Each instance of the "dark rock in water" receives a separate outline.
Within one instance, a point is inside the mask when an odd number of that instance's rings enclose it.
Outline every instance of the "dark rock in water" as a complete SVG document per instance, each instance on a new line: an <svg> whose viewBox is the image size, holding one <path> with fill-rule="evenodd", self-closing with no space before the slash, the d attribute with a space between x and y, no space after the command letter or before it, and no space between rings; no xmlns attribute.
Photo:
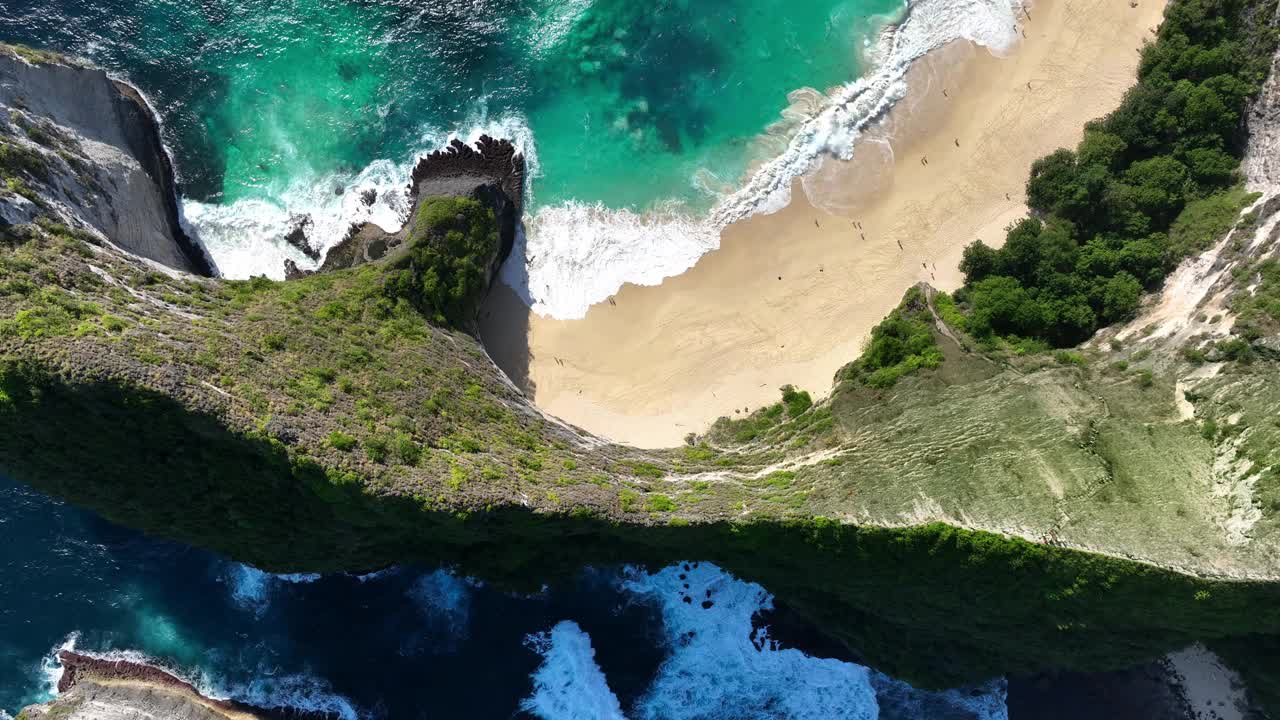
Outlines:
<svg viewBox="0 0 1280 720"><path fill-rule="evenodd" d="M312 245L309 235L314 226L312 218L307 213L291 216L289 223L289 228L284 239L292 246L296 248L313 260L318 260L320 256L320 250Z"/></svg>
<svg viewBox="0 0 1280 720"><path fill-rule="evenodd" d="M342 196L345 192L345 187L339 184L334 186L334 196Z"/></svg>
<svg viewBox="0 0 1280 720"><path fill-rule="evenodd" d="M360 197L362 203L367 206L371 206L377 201L378 191L374 188L363 190Z"/></svg>
<svg viewBox="0 0 1280 720"><path fill-rule="evenodd" d="M291 259L285 259L284 264L284 272L286 280L293 280L305 277L314 273L314 271L299 268L295 262Z"/></svg>
<svg viewBox="0 0 1280 720"><path fill-rule="evenodd" d="M296 248L313 260L318 260L320 256L319 250L312 246L307 233L313 228L313 221L308 214L293 215L289 220L290 228L285 236L285 240L292 246Z"/></svg>

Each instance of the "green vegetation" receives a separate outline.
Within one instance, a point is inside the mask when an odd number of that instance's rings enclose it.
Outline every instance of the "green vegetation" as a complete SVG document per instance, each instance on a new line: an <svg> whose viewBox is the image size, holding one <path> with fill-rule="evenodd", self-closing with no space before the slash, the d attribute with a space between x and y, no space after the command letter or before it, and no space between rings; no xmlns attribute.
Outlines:
<svg viewBox="0 0 1280 720"><path fill-rule="evenodd" d="M1238 314L1236 329L1247 339L1256 339L1269 331L1273 333L1280 330L1280 261L1269 259L1259 263L1253 271L1244 275L1244 282L1254 286L1252 292L1247 291L1237 294L1233 307Z"/></svg>
<svg viewBox="0 0 1280 720"><path fill-rule="evenodd" d="M497 224L492 210L475 199L442 197L422 201L414 218L407 256L395 262L393 272L387 273L386 294L392 300L407 300L437 323L464 327L472 322L485 288L489 263L498 251L499 239Z"/></svg>
<svg viewBox="0 0 1280 720"><path fill-rule="evenodd" d="M34 65L49 64L80 65L81 63L63 54L48 50L33 48L23 45L0 43L0 51L8 51Z"/></svg>
<svg viewBox="0 0 1280 720"><path fill-rule="evenodd" d="M358 444L355 438L340 431L335 430L330 433L327 439L329 446L340 451L346 452L352 450Z"/></svg>
<svg viewBox="0 0 1280 720"><path fill-rule="evenodd" d="M1183 256L1203 249L1233 226L1240 210L1254 198L1238 187L1237 167L1243 148L1239 122L1246 104L1266 76L1276 41L1269 24L1272 6L1260 0L1183 0L1170 5L1155 42L1143 48L1137 83L1113 113L1086 126L1085 137L1074 151L1062 149L1034 163L1027 188L1029 205L1040 214L1011 226L1003 247L995 251L978 241L966 248L961 266L967 285L956 297L969 307L970 331L980 337L996 335L1039 339L1059 348L1074 345L1091 336L1098 328L1131 317L1144 290L1154 289Z"/></svg>
<svg viewBox="0 0 1280 720"><path fill-rule="evenodd" d="M902 376L923 368L936 368L944 358L935 341L932 316L923 289L912 288L899 306L872 330L870 340L860 359L849 365L841 372L845 380L856 380L875 389L892 387Z"/></svg>

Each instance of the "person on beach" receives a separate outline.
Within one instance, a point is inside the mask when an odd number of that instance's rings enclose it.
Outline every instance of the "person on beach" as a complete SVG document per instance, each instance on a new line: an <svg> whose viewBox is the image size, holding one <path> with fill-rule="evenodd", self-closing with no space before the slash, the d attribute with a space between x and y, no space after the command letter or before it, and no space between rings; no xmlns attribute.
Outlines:
<svg viewBox="0 0 1280 720"><path fill-rule="evenodd" d="M957 137L954 142L956 147L960 147L960 144Z"/></svg>

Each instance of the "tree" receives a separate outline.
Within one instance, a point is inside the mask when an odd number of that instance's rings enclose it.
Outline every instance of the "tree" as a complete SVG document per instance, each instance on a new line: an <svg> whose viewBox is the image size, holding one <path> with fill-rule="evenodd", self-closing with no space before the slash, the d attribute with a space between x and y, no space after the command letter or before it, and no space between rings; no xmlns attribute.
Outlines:
<svg viewBox="0 0 1280 720"><path fill-rule="evenodd" d="M1060 208L1078 203L1083 190L1076 182L1077 167L1075 152L1061 148L1050 155L1039 159L1033 163L1027 187L1028 205L1033 208L1045 212L1056 212Z"/></svg>
<svg viewBox="0 0 1280 720"><path fill-rule="evenodd" d="M1142 291L1142 286L1136 278L1127 272L1121 271L1106 281L1102 295L1102 318L1108 324L1130 318L1138 307Z"/></svg>
<svg viewBox="0 0 1280 720"><path fill-rule="evenodd" d="M976 282L996 273L998 267L999 257L997 250L985 245L981 240L977 240L965 247L959 269L965 274L967 282Z"/></svg>
<svg viewBox="0 0 1280 720"><path fill-rule="evenodd" d="M974 285L967 294L972 306L972 329L976 335L988 335L992 333L1037 336L1044 331L1046 323L1045 310L1028 292L1017 279L1005 276L993 276Z"/></svg>

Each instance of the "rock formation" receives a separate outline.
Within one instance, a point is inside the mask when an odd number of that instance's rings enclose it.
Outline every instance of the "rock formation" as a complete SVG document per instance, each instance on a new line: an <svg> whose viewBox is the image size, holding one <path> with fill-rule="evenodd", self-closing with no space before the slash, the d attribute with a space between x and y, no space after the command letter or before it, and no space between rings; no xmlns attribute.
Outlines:
<svg viewBox="0 0 1280 720"><path fill-rule="evenodd" d="M52 54L20 53L7 46L0 46L0 145L5 159L0 168L8 187L0 190L0 224L13 225L42 216L73 227L92 229L123 250L185 272L208 276L214 272L202 249L181 229L173 170L161 140L159 123L143 97L133 87L110 78L104 71L80 65Z"/></svg>
<svg viewBox="0 0 1280 720"><path fill-rule="evenodd" d="M152 666L131 661L102 659L63 650L57 657L64 670L58 685L58 697L48 703L25 708L17 717L22 720L126 720L130 718L162 718L166 720L269 720L272 716L263 711L230 701L205 698L190 684L167 672Z"/></svg>
<svg viewBox="0 0 1280 720"><path fill-rule="evenodd" d="M398 233L387 233L371 223L353 226L343 240L329 250L319 270L325 272L357 266L380 259L389 251L404 244L421 201L435 197L469 197L480 201L493 210L499 228L500 248L488 263L487 282L492 283L502 263L511 252L522 211L525 166L523 157L507 139L493 139L485 134L473 147L455 139L448 147L421 158L412 173L409 193L413 203L407 224ZM305 272L286 262L286 278L302 277ZM361 198L370 205L377 198L366 195Z"/></svg>

